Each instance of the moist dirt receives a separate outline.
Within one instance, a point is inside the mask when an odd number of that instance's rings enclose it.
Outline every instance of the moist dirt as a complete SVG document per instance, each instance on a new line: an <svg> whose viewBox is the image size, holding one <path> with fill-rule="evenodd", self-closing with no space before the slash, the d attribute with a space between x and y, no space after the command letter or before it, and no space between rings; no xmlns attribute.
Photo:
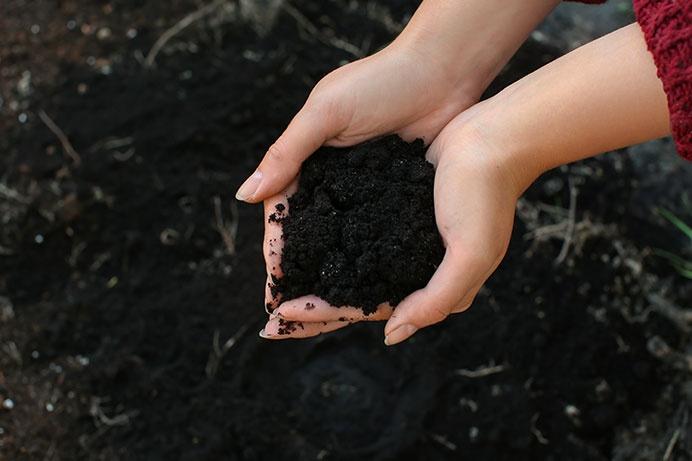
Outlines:
<svg viewBox="0 0 692 461"><path fill-rule="evenodd" d="M354 306L362 308L366 314L374 312L379 304L386 303L395 306L410 293L425 286L442 260L444 249L435 221L433 197L434 167L424 159L426 149L421 139L408 144L397 136L389 136L378 140L364 143L350 148L322 148L307 160L302 168L297 192L289 198L289 213L281 218L284 243L281 265L284 276L277 281L276 291L284 300L314 293L335 306Z"/></svg>

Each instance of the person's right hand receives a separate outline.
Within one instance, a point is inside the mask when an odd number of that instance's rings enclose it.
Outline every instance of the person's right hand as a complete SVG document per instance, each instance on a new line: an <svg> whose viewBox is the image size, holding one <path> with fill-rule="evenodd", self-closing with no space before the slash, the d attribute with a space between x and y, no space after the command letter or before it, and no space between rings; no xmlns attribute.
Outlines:
<svg viewBox="0 0 692 461"><path fill-rule="evenodd" d="M303 107L293 119L287 128L268 150L256 171L238 190L236 198L251 203L260 202L284 190L297 175L303 161L322 145L347 146L387 134L396 133L408 140L422 138L428 145L453 117L476 102L483 90L481 86L460 77L433 55L418 48L413 41L394 43L373 55L338 68L323 78L314 88Z"/></svg>

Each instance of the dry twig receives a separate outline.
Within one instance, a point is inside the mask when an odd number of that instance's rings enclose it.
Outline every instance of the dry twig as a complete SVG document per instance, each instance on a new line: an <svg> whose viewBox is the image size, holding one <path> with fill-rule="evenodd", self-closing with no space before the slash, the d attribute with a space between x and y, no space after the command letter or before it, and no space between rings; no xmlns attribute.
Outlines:
<svg viewBox="0 0 692 461"><path fill-rule="evenodd" d="M675 431L668 444L663 457L663 461L669 461L671 458L672 453L675 446L681 434L681 432L680 428L679 428L675 430Z"/></svg>
<svg viewBox="0 0 692 461"><path fill-rule="evenodd" d="M335 37L330 37L319 30L314 24L292 5L288 3L284 3L282 7L296 22L319 41L326 45L334 47L343 50L357 58L361 58L366 54L359 47L342 39Z"/></svg>
<svg viewBox="0 0 692 461"><path fill-rule="evenodd" d="M59 140L66 154L72 159L73 163L78 167L81 163L81 157L76 151L63 131L48 115L44 110L39 110L38 114L40 118L48 128Z"/></svg>
<svg viewBox="0 0 692 461"><path fill-rule="evenodd" d="M455 374L469 378L478 378L487 376L499 373L503 371L507 368L505 365L496 365L492 362L487 366L481 366L474 370L462 369L456 370Z"/></svg>
<svg viewBox="0 0 692 461"><path fill-rule="evenodd" d="M119 414L109 418L105 413L101 405L104 402L108 400L97 397L92 397L89 412L96 422L109 427L116 426L123 426L129 424L131 418L137 415L138 411L132 411Z"/></svg>
<svg viewBox="0 0 692 461"><path fill-rule="evenodd" d="M431 434L431 438L442 446L450 451L456 451L457 449L458 448L456 444L447 439L447 437L443 435L437 434Z"/></svg>
<svg viewBox="0 0 692 461"><path fill-rule="evenodd" d="M235 246L238 227L238 212L237 205L233 200L230 205L231 221L227 223L224 219L221 207L221 200L219 196L215 196L213 199L214 204L215 222L214 227L221 236L227 251L228 255L234 255L237 247Z"/></svg>
<svg viewBox="0 0 692 461"><path fill-rule="evenodd" d="M238 341L248 330L248 325L244 325L231 337L225 342L223 346L220 346L219 339L219 331L215 329L214 333L212 347L205 369L206 374L208 378L212 378L216 375L220 363L224 356Z"/></svg>
<svg viewBox="0 0 692 461"><path fill-rule="evenodd" d="M31 201L29 198L22 195L15 190L10 188L4 184L0 182L0 196L10 200L13 200L22 204L27 205L31 203Z"/></svg>
<svg viewBox="0 0 692 461"><path fill-rule="evenodd" d="M563 244L559 253L555 260L555 265L561 264L567 256L574 237L576 213L576 204L578 191L571 178L569 179L570 201L567 224Z"/></svg>
<svg viewBox="0 0 692 461"><path fill-rule="evenodd" d="M681 352L674 349L663 340L660 336L656 335L648 339L646 347L650 354L659 359L673 368L687 372L692 372L692 355Z"/></svg>
<svg viewBox="0 0 692 461"><path fill-rule="evenodd" d="M537 427L536 424L539 417L538 412L532 417L531 424L531 432L536 438L539 443L543 445L548 445L549 441L544 435Z"/></svg>
<svg viewBox="0 0 692 461"><path fill-rule="evenodd" d="M228 0L216 0L189 14L165 31L156 41L147 55L144 61L144 67L151 68L155 63L156 57L169 40L195 22L202 19L213 12L218 8L224 4Z"/></svg>
<svg viewBox="0 0 692 461"><path fill-rule="evenodd" d="M651 293L647 295L647 299L652 305L655 310L670 320L684 333L689 333L692 326L692 312L684 309L667 300L660 295L655 293Z"/></svg>

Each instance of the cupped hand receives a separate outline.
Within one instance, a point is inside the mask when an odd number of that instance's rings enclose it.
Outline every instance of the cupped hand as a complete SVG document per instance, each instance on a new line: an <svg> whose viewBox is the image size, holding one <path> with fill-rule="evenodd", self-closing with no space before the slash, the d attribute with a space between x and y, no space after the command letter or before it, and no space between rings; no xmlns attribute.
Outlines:
<svg viewBox="0 0 692 461"><path fill-rule="evenodd" d="M298 174L302 162L322 145L337 146L348 146L383 135L396 133L408 140L422 138L429 144L445 125L456 115L477 101L484 88L468 80L464 80L428 52L424 52L411 43L395 41L388 47L373 55L338 68L323 78L315 87L302 108L275 142L271 145L257 169L241 186L236 195L237 199L253 203L260 202L284 190Z"/></svg>
<svg viewBox="0 0 692 461"><path fill-rule="evenodd" d="M304 338L335 330L351 323L367 320L385 320L389 318L393 309L387 304L381 304L373 314L365 315L362 309L352 306L335 307L315 295L307 295L285 301L274 289L275 281L283 276L281 261L283 246L282 220L290 212L288 199L298 189L297 180L293 180L287 189L264 201L264 212L265 232L263 246L267 275L265 287L265 304L269 319L260 336L270 339Z"/></svg>
<svg viewBox="0 0 692 461"><path fill-rule="evenodd" d="M273 339L308 337L341 328L351 323L368 320L388 320L385 329L385 343L391 345L404 341L420 329L444 320L451 314L464 311L470 306L482 285L497 267L506 252L511 233L516 202L525 184L517 178L517 171L510 169L501 146L492 144L493 134L484 132L484 128L473 123L469 111L453 119L437 137L428 150L427 157L435 167L434 195L436 222L446 248L444 259L428 284L404 299L394 309L384 304L374 314L366 315L356 307L334 307L313 295L287 301L275 298L268 288L267 301L271 317L260 335ZM270 284L272 275L280 278L281 230L280 222L267 222L279 202L287 207L287 198L296 190L295 180L289 188L265 202L265 255Z"/></svg>

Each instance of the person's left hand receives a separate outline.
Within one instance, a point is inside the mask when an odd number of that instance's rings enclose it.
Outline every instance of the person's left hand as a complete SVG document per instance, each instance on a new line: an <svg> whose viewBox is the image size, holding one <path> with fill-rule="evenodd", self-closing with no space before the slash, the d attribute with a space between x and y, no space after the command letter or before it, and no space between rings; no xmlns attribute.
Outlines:
<svg viewBox="0 0 692 461"><path fill-rule="evenodd" d="M435 167L434 199L437 225L446 248L444 259L428 284L404 299L393 309L388 305L382 305L374 314L366 315L357 307L335 307L313 295L290 300L275 299L267 287L266 304L271 311L270 318L260 335L269 339L304 338L339 329L353 322L388 319L385 329L385 343L391 345L404 341L421 328L440 322L451 314L462 312L470 306L482 285L497 267L506 252L511 233L516 202L526 183L518 180L516 166L507 164L502 148L492 144L492 134L468 121L469 115L462 113L446 126L428 149L427 158ZM265 201L265 256L270 284L272 275L278 278L282 275L280 262L282 241L280 223L268 222L269 214L276 212L276 204L283 203L289 213L287 199L296 189L298 183L294 181L288 189Z"/></svg>

